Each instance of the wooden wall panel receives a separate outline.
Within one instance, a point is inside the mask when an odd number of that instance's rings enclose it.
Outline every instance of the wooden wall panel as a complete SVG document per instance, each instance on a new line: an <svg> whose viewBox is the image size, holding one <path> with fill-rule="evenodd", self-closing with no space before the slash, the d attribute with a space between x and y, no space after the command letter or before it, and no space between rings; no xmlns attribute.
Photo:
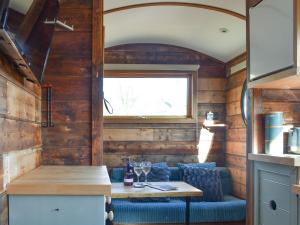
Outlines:
<svg viewBox="0 0 300 225"><path fill-rule="evenodd" d="M8 220L7 197L5 191L5 185L17 177L35 168L40 164L41 146L41 107L41 93L40 86L31 83L25 80L4 57L0 54L0 137L0 225L8 225Z"/></svg>
<svg viewBox="0 0 300 225"><path fill-rule="evenodd" d="M60 28L56 28L45 74L45 83L53 85L53 103L52 101L53 111L52 118L54 127L46 128L42 129L43 146L44 150L42 156L43 164L52 165L90 165L92 160L91 155L91 103L92 43L92 1L88 0L73 0L69 1L65 1L61 4L59 18L69 24L74 25L74 32L70 32ZM43 116L45 120L47 112L45 98L43 98L42 106Z"/></svg>
<svg viewBox="0 0 300 225"><path fill-rule="evenodd" d="M246 69L245 69L234 74L229 74L227 81L226 88L226 108L227 114L226 119L227 127L227 131L225 157L226 165L230 170L233 182L233 193L238 197L242 198L246 198L246 127L242 118L241 113L241 108L240 104L243 85L246 78ZM230 68L241 62L241 60L245 60L244 56L239 60L234 60L228 64L228 71L230 71Z"/></svg>
<svg viewBox="0 0 300 225"><path fill-rule="evenodd" d="M225 89L226 85L225 70L225 64L217 60L203 54L190 50L174 46L155 44L134 44L128 45L118 46L106 49L105 54L105 63L132 64L199 64L200 66L198 77L197 90L197 123L191 124L173 124L112 124L106 123L104 131L104 163L110 167L121 166L125 165L122 159L131 156L135 159L142 157L153 162L163 161L167 161L169 165L174 165L178 162L193 162L216 161L220 166L224 164L225 129L212 129L208 134L206 129L202 128L206 113L211 111L217 114L219 123L225 123L226 107L226 96ZM199 149L196 148L199 143Z"/></svg>

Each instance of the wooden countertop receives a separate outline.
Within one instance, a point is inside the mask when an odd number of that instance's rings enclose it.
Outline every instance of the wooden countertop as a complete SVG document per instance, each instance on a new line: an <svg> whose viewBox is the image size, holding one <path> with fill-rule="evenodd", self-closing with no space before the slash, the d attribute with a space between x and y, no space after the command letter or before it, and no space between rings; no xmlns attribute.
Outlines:
<svg viewBox="0 0 300 225"><path fill-rule="evenodd" d="M248 155L248 159L251 160L256 161L260 161L264 162L277 164L290 166L299 167L300 167L300 155L287 154L277 155L259 154L249 153Z"/></svg>
<svg viewBox="0 0 300 225"><path fill-rule="evenodd" d="M100 195L111 196L111 184L107 170L105 166L42 166L22 176L11 182L7 187L7 193L11 195Z"/></svg>
<svg viewBox="0 0 300 225"><path fill-rule="evenodd" d="M126 186L125 187L123 183L113 183L112 186L112 193L111 197L114 198L136 198L157 197L193 197L191 196L198 197L196 196L200 197L204 194L203 193L202 191L184 182L151 182L151 185L159 185L166 184L171 185L178 188L177 190L167 191L163 191L148 187L142 188L135 188L131 186L130 187Z"/></svg>
<svg viewBox="0 0 300 225"><path fill-rule="evenodd" d="M292 193L297 194L295 195L300 195L300 185L293 185L292 188Z"/></svg>

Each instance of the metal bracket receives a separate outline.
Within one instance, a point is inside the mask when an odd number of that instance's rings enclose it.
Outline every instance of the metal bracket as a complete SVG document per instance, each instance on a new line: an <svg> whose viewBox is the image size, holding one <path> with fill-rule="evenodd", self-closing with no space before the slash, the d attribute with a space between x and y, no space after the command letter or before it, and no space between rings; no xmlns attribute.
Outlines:
<svg viewBox="0 0 300 225"><path fill-rule="evenodd" d="M56 20L47 20L47 19L43 22L46 24L57 25L61 27L67 29L65 30L74 31L74 27L73 25L71 26L67 25L65 20L63 23L62 21L58 20L54 19Z"/></svg>

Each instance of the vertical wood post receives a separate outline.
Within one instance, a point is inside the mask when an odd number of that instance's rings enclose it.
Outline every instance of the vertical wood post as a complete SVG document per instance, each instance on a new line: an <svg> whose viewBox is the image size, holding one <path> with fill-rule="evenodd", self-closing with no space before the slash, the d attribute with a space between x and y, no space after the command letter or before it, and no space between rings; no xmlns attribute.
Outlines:
<svg viewBox="0 0 300 225"><path fill-rule="evenodd" d="M103 15L103 0L93 0L92 33L92 97L92 131L91 129L92 137L92 165L102 165L103 161L103 134L102 136L103 128L103 78L104 48L104 38Z"/></svg>

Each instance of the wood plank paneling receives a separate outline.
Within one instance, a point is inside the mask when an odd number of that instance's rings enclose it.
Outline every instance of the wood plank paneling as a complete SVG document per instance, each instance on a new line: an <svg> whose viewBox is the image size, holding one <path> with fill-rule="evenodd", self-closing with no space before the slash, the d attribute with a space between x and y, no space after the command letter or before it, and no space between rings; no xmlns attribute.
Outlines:
<svg viewBox="0 0 300 225"><path fill-rule="evenodd" d="M28 93L24 92L24 90L20 88L9 82L7 84L7 114L10 116L15 117L26 120L35 121L36 117L36 113L41 113L35 108L36 106L36 97Z"/></svg>
<svg viewBox="0 0 300 225"><path fill-rule="evenodd" d="M234 74L229 74L227 81L226 88L226 105L227 117L226 115L227 131L225 157L226 166L230 169L233 182L233 194L238 197L246 199L246 127L242 118L241 113L241 97L243 85L246 78L246 71L245 69ZM228 67L227 71L230 71L230 68L234 66L243 60L245 56L243 54L242 57L234 60L228 63Z"/></svg>
<svg viewBox="0 0 300 225"><path fill-rule="evenodd" d="M91 163L91 152L90 147L82 146L68 147L64 147L48 146L43 148L42 156L43 162L43 164L52 165L90 165Z"/></svg>
<svg viewBox="0 0 300 225"><path fill-rule="evenodd" d="M3 77L0 76L0 114L6 114L7 112L7 80Z"/></svg>
<svg viewBox="0 0 300 225"><path fill-rule="evenodd" d="M48 63L45 74L45 83L53 85L53 99L52 106L53 110L52 119L55 127L42 129L43 145L44 151L42 155L43 164L76 165L91 165L92 133L92 97L91 93L92 85L92 44L93 36L92 32L93 0L71 0L61 2L59 17L62 21L67 21L68 24L74 25L74 32L69 32L60 28L55 30ZM46 99L44 95L42 104L43 118L45 119L47 111L45 101ZM101 119L101 112L97 116Z"/></svg>
<svg viewBox="0 0 300 225"><path fill-rule="evenodd" d="M224 103L226 102L226 98L225 93L224 91L198 91L198 97L197 95L198 101L198 103Z"/></svg>
<svg viewBox="0 0 300 225"><path fill-rule="evenodd" d="M41 138L40 125L38 124L21 121L13 120L12 119L0 118L0 130L2 131L0 134L0 153L11 151L26 149L30 148L31 147L36 147L41 146Z"/></svg>
<svg viewBox="0 0 300 225"><path fill-rule="evenodd" d="M0 54L0 224L7 225L8 223L8 210L7 197L3 188L10 181L36 167L40 164L41 140L41 128L40 123L41 107L41 90L40 86L32 84L23 79L23 76L18 73L10 63L8 63Z"/></svg>
<svg viewBox="0 0 300 225"><path fill-rule="evenodd" d="M170 165L174 165L178 162L182 161L187 162L193 162L216 161L218 165L222 166L224 162L225 142L225 129L218 130L214 129L207 133L201 130L207 112L212 111L218 118L218 122L225 123L226 109L225 105L226 101L226 96L225 89L226 85L225 70L225 64L217 60L203 54L187 49L169 45L151 44L133 44L129 45L118 46L106 49L105 54L105 59L106 63L131 64L201 64L200 68L198 72L197 92L197 123L191 124L176 124L176 120L173 124L138 124L134 123L130 124L113 124L105 123L104 136L104 163L110 167L120 166L124 165L122 159L128 156L132 156L133 158L144 157L154 162L165 161ZM199 143L199 149L196 148Z"/></svg>

